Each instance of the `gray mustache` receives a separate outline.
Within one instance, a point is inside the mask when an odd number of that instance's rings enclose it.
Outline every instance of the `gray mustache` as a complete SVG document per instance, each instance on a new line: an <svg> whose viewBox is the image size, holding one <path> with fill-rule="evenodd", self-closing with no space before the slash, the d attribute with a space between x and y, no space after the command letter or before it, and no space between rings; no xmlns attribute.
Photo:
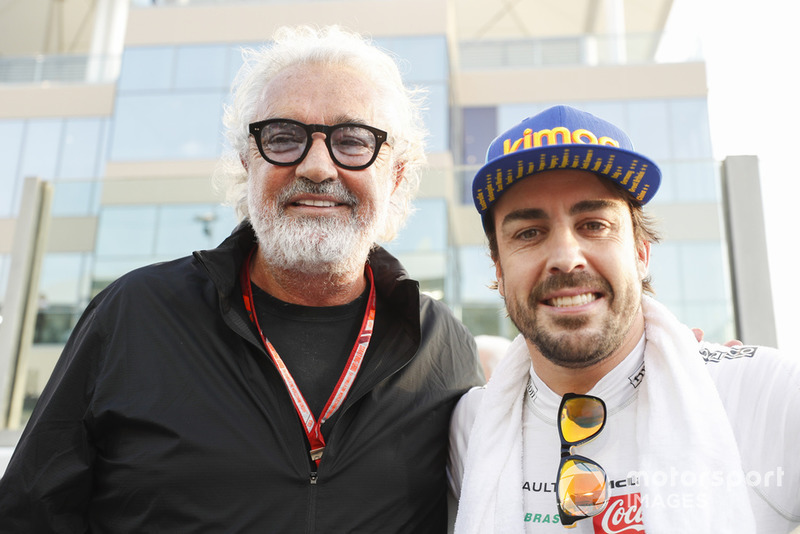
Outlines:
<svg viewBox="0 0 800 534"><path fill-rule="evenodd" d="M288 203L294 197L301 194L309 194L324 195L330 197L337 202L351 206L358 206L358 198L339 181L332 181L316 182L302 177L297 179L279 193L276 199L280 207Z"/></svg>

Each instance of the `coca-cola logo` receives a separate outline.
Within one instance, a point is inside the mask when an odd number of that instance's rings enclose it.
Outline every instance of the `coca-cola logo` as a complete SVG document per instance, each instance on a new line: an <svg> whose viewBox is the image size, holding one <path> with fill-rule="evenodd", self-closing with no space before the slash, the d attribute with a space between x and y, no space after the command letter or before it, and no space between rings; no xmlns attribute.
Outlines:
<svg viewBox="0 0 800 534"><path fill-rule="evenodd" d="M594 534L636 534L645 532L642 519L642 509L641 496L638 492L633 494L611 497L607 507L601 514L593 518Z"/></svg>

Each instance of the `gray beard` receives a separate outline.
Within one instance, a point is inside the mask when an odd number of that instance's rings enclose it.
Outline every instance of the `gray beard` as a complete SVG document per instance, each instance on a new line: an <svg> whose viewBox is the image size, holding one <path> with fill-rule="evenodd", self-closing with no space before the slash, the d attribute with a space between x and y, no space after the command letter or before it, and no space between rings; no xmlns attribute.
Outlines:
<svg viewBox="0 0 800 534"><path fill-rule="evenodd" d="M282 191L278 197L260 206L250 204L251 223L259 241L259 252L271 266L283 270L294 270L313 275L345 276L362 270L387 212L384 206L381 214L366 207L338 181L317 183L301 178ZM283 208L291 197L300 193L312 193L328 195L353 208L350 217L288 217ZM388 205L384 200L379 199L383 206Z"/></svg>

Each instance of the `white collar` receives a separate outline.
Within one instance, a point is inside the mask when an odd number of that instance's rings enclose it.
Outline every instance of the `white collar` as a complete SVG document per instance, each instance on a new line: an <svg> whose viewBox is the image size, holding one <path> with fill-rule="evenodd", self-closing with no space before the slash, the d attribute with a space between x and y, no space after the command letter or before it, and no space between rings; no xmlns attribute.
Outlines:
<svg viewBox="0 0 800 534"><path fill-rule="evenodd" d="M610 414L627 405L636 394L638 386L642 383L644 375L644 352L646 344L646 339L644 334L630 353L595 385L587 394L599 397L605 402ZM550 422L555 421L562 396L552 391L536 373L531 364L530 375L526 389L525 400L526 408L531 410L539 417Z"/></svg>

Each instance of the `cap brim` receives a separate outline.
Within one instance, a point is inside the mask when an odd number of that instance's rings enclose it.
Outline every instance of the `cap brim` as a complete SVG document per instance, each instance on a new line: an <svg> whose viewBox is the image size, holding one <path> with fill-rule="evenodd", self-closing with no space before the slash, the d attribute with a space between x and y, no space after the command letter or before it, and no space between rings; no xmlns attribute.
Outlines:
<svg viewBox="0 0 800 534"><path fill-rule="evenodd" d="M633 151L607 145L587 144L559 144L521 150L504 155L484 165L475 176L472 187L475 206L483 216L503 193L518 181L534 174L546 171L560 169L574 169L587 171L607 178L618 184L635 200L641 204L646 204L654 195L658 189L661 179L661 171L653 161Z"/></svg>

